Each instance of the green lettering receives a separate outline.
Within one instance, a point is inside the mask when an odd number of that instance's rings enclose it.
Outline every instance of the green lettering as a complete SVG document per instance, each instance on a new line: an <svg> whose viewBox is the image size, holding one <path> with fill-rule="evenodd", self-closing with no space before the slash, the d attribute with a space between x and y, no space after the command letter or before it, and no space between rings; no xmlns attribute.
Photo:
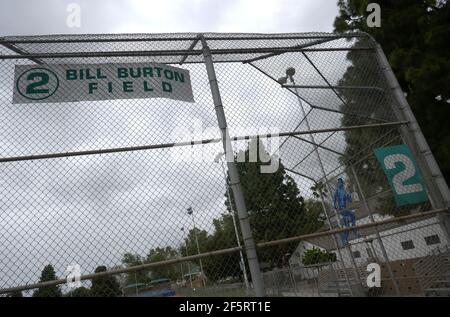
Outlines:
<svg viewBox="0 0 450 317"><path fill-rule="evenodd" d="M118 78L124 78L128 77L128 73L126 68L118 68L117 70Z"/></svg>
<svg viewBox="0 0 450 317"><path fill-rule="evenodd" d="M153 69L150 67L144 67L143 70L143 77L153 77Z"/></svg>
<svg viewBox="0 0 450 317"><path fill-rule="evenodd" d="M126 92L133 92L133 83L131 82L123 82L123 91Z"/></svg>
<svg viewBox="0 0 450 317"><path fill-rule="evenodd" d="M153 88L150 86L149 85L147 81L144 81L144 91L153 91Z"/></svg>
<svg viewBox="0 0 450 317"><path fill-rule="evenodd" d="M175 76L175 81L179 81L184 83L185 82L184 78L184 74L181 74L177 72L174 72Z"/></svg>
<svg viewBox="0 0 450 317"><path fill-rule="evenodd" d="M92 94L94 90L97 90L98 83L94 82L90 82L88 85L89 89L89 94Z"/></svg>
<svg viewBox="0 0 450 317"><path fill-rule="evenodd" d="M162 68L158 67L155 67L155 68L157 72L157 76L160 77L161 77L161 72Z"/></svg>
<svg viewBox="0 0 450 317"><path fill-rule="evenodd" d="M130 68L129 70L130 72L130 76L133 78L137 78L141 77L141 69L139 68L136 69L136 74L133 69L134 68Z"/></svg>
<svg viewBox="0 0 450 317"><path fill-rule="evenodd" d="M95 76L91 76L90 74L90 70L88 69L86 69L86 79L96 79L96 77Z"/></svg>
<svg viewBox="0 0 450 317"><path fill-rule="evenodd" d="M98 76L95 76L99 79L105 79L107 78L105 74L104 76L101 71L102 71L101 68L97 68L96 71L96 75Z"/></svg>
<svg viewBox="0 0 450 317"><path fill-rule="evenodd" d="M162 88L164 92L172 92L172 87L170 83L166 82L163 81L162 84Z"/></svg>
<svg viewBox="0 0 450 317"><path fill-rule="evenodd" d="M170 70L166 69L165 71L164 69L164 74L166 79L171 80L173 80L174 76L173 72Z"/></svg>
<svg viewBox="0 0 450 317"><path fill-rule="evenodd" d="M66 70L66 79L69 80L76 80L77 78L77 71L73 69L70 69Z"/></svg>

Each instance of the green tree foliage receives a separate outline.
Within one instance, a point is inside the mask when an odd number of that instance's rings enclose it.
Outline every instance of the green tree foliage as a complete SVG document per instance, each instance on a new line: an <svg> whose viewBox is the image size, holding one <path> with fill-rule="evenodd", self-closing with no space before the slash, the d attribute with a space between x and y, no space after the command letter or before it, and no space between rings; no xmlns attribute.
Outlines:
<svg viewBox="0 0 450 317"><path fill-rule="evenodd" d="M170 265L163 265L147 269L131 272L127 274L127 285L141 283L148 284L152 279L163 278L167 278L174 280L181 278L181 271L180 266L176 264ZM150 250L145 258L137 254L128 253L124 254L122 261L127 267L129 267L174 259L180 256L181 252L169 246L164 247L158 247ZM191 252L193 252L192 245L190 245ZM185 254L184 248L182 249L184 256ZM188 253L192 255L195 253Z"/></svg>
<svg viewBox="0 0 450 317"><path fill-rule="evenodd" d="M196 237L198 241L200 252L200 254L211 250L211 237L207 231L196 228L189 229L189 231L185 239L183 244L179 250L181 255L184 256L188 255L190 256L198 254L199 252L197 248ZM200 260L193 260L189 261L189 265L186 265L184 274L188 273L187 269L189 268L192 274L200 269ZM205 266L205 261L209 261L202 258L202 263L205 270L206 264ZM213 276L208 276L209 278L214 279ZM187 254L186 251L186 246L187 248Z"/></svg>
<svg viewBox="0 0 450 317"><path fill-rule="evenodd" d="M319 182L314 185L310 187L311 190L314 197L318 199L320 199L322 196L325 200L325 196L326 198L328 194L328 190L327 188L323 182Z"/></svg>
<svg viewBox="0 0 450 317"><path fill-rule="evenodd" d="M206 276L211 280L222 279L228 277L243 278L243 277L240 265L241 258L239 253L232 253L234 254L220 255L206 258L204 261L204 268ZM236 247L237 243L235 230L231 213L225 213L219 218L213 220L214 232L209 238L208 245L209 251ZM238 236L241 237L239 223L237 223ZM234 218L238 221L237 213ZM244 244L240 241L242 246Z"/></svg>
<svg viewBox="0 0 450 317"><path fill-rule="evenodd" d="M118 281L113 276L110 275L108 276L97 277L92 279L92 286L90 291L90 295L94 297L115 297L121 295L121 292ZM107 272L107 268L104 266L99 266L95 269L95 273Z"/></svg>
<svg viewBox="0 0 450 317"><path fill-rule="evenodd" d="M320 263L324 263L335 262L336 260L336 254L328 251L313 247L314 248L306 250L304 254L302 259L302 263L305 265L311 265Z"/></svg>
<svg viewBox="0 0 450 317"><path fill-rule="evenodd" d="M79 287L65 294L65 297L90 297L91 295L91 291L89 288L83 287Z"/></svg>
<svg viewBox="0 0 450 317"><path fill-rule="evenodd" d="M262 173L260 168L268 159L269 154L265 150L263 143L259 140L253 139L245 151L238 153L238 157L246 157L245 162L236 162L238 171L254 237L257 242L270 241L314 232L324 224L318 218L317 210L308 213L305 209L305 203L293 178L287 174L281 161L279 159L279 168L273 173ZM286 253L292 253L297 244L291 243L261 249L258 254L261 261L270 263L271 266L281 265L283 257ZM229 210L236 210L233 197L231 203L227 197L226 205ZM249 151L253 151L258 154L256 162L250 162Z"/></svg>
<svg viewBox="0 0 450 317"><path fill-rule="evenodd" d="M149 270L145 268L145 270L134 271L127 274L127 284L145 283L145 284L150 282ZM147 260L139 255L130 253L126 253L123 257L122 262L126 267L130 267L145 264L146 261Z"/></svg>
<svg viewBox="0 0 450 317"><path fill-rule="evenodd" d="M366 32L372 35L382 46L417 119L425 135L446 179L450 181L450 125L447 120L450 116L450 107L448 101L450 97L450 59L448 39L450 35L450 5L445 1L421 0L383 0L377 1L381 8L381 28L369 28L366 23L366 19L369 14L366 10L367 4L373 1L363 0L339 0L338 5L340 10L339 15L335 20L335 31L342 32L357 30ZM359 76L370 74L372 70L358 72L364 62L363 59L356 60L354 52L350 52L348 57L353 63L340 84L355 83ZM353 107L359 104L356 95L350 96L348 91L345 95L347 100L353 101ZM349 138L349 146L359 141L354 138ZM358 145L354 145L348 151L354 151L358 150ZM365 63L365 67L371 67L369 63ZM359 142L365 143L364 137ZM368 172L373 167L369 165Z"/></svg>
<svg viewBox="0 0 450 317"><path fill-rule="evenodd" d="M62 294L60 288L56 285L54 286L42 287L37 290L33 293L33 297L61 297ZM52 281L57 279L56 274L52 265L48 264L50 265L45 266L41 274L41 276L39 282L45 282Z"/></svg>
<svg viewBox="0 0 450 317"><path fill-rule="evenodd" d="M150 250L147 256L146 263L158 262L173 259L178 257L178 251L169 246L168 247L162 248L158 247ZM172 280L175 280L181 277L179 266L173 264L171 265L165 265L156 267L151 269L151 275L152 279L163 278L168 278Z"/></svg>

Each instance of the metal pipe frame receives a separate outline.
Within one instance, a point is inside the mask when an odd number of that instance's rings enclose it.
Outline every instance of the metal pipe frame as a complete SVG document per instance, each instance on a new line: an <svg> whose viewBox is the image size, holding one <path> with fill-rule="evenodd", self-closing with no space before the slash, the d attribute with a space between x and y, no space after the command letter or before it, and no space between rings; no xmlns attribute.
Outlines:
<svg viewBox="0 0 450 317"><path fill-rule="evenodd" d="M257 297L265 297L265 292L262 274L260 268L256 250L256 247L249 220L249 216L247 210L243 193L241 187L239 174L235 164L232 144L230 138L223 106L211 52L205 39L201 36L201 44L202 42L204 60L208 76L212 96L219 127L222 135L222 141L230 179L230 186L233 192L234 200L240 223L245 250L252 280L253 288Z"/></svg>
<svg viewBox="0 0 450 317"><path fill-rule="evenodd" d="M353 90L351 89L360 90L375 90L380 92L384 92L384 89L380 87L372 86L350 86L322 85L282 85L282 88L290 88L311 89L330 89L337 90L335 89L348 90Z"/></svg>
<svg viewBox="0 0 450 317"><path fill-rule="evenodd" d="M114 51L82 52L60 53L34 53L19 55L0 55L0 59L19 59L42 58L68 58L91 57L120 57L139 56L143 57L152 56L167 56L202 55L202 50L143 50L145 51L137 50L135 51ZM329 48L307 48L285 47L269 47L267 48L254 48L232 49L216 49L210 50L212 55L221 55L244 54L260 53L283 52L306 52L329 51L361 51L374 50L370 47ZM198 63L203 63L203 61L199 61Z"/></svg>
<svg viewBox="0 0 450 317"><path fill-rule="evenodd" d="M124 38L110 37L112 38L71 39L72 35L66 35L68 39L31 39L37 36L18 36L21 37L30 39L22 39L14 40L7 36L0 38L0 44L7 43L19 44L46 43L78 43L101 42L153 42L176 41L192 41L198 38L197 36L177 37L172 37L150 38L146 37ZM306 39L334 39L347 38L368 37L367 33L357 32L351 33L334 34L314 35L290 35L274 34L260 35L258 36L250 34L247 36L209 36L202 34L203 37L208 41L237 40L283 40ZM103 36L103 34L92 34L91 36Z"/></svg>
<svg viewBox="0 0 450 317"><path fill-rule="evenodd" d="M204 144L217 143L223 141L223 138L212 138L210 139L206 139L190 141L169 143L145 145L141 146L126 147L105 149L80 151L54 153L11 157L6 157L0 158L0 163L33 160L70 157L79 156L98 155L103 154L129 152L175 147L180 146L190 146ZM407 124L407 121L399 121L397 122L383 123L337 128L320 129L307 131L282 132L275 135L271 134L250 135L229 137L229 141L235 141L248 140L262 138L283 137L301 135L322 133L338 131L345 131L369 128L376 128L388 126L395 126Z"/></svg>
<svg viewBox="0 0 450 317"><path fill-rule="evenodd" d="M321 145L326 141L321 142L320 144L314 143L310 141L305 139L298 136L293 136L293 138L297 139L304 142L308 143L315 146L316 147L323 149L338 155L346 157L345 156L345 154L334 150L328 147Z"/></svg>
<svg viewBox="0 0 450 317"><path fill-rule="evenodd" d="M343 157L347 159L347 163L357 164L362 160L366 158L370 155L372 155L372 153L367 154L361 158L357 161L355 161L352 159L365 151L371 147L377 142L381 140L394 131L394 129L391 129L386 133L379 137L368 145L362 149L362 150L355 154L351 157ZM326 174L328 175L325 176L329 176L332 174L337 170L340 168L345 166L345 162ZM393 140L386 141L388 142L383 143L383 146L391 143L392 141ZM323 181L323 177L318 180L318 182Z"/></svg>
<svg viewBox="0 0 450 317"><path fill-rule="evenodd" d="M300 98L302 101L307 103L312 109L316 109L325 111L330 112L337 113L345 115L351 115L355 117L371 120L372 121L386 122L388 121L382 119L374 118L367 117L352 113L348 113L343 111L322 107L314 104L304 98L293 90L289 89L287 89L287 90L298 98ZM278 84L279 84L277 80L272 76L258 67L252 63L247 63L257 70Z"/></svg>
<svg viewBox="0 0 450 317"><path fill-rule="evenodd" d="M302 54L306 59L319 75L327 85L333 92L337 97L343 104L343 105L347 105L347 104L344 99L340 96L327 79L313 62L304 51ZM297 86L295 89L296 89L297 92ZM294 84L295 86L295 83Z"/></svg>
<svg viewBox="0 0 450 317"><path fill-rule="evenodd" d="M305 142L314 145L314 148L297 163L291 168L294 169L308 158L312 153L316 152L317 149L322 147L322 144L331 138L336 132L336 131L333 132L329 134L324 140L317 144L314 139L314 141ZM293 136L294 138L298 136Z"/></svg>
<svg viewBox="0 0 450 317"><path fill-rule="evenodd" d="M231 198L230 187L228 182L228 178L226 173L224 165L224 160L223 162L222 157L221 155L219 159L220 161L220 165L221 165L225 183L227 197L230 203L230 208L234 229L236 238L237 246L241 248L241 245L237 226L233 208L231 202ZM245 264L244 257L241 249L239 252L240 258L240 262L241 270L243 273L244 282L246 287L247 295L249 291L249 285Z"/></svg>
<svg viewBox="0 0 450 317"><path fill-rule="evenodd" d="M243 61L244 64L249 63L251 63L260 60L266 59L272 57L281 55L285 53L286 53L286 51L284 52L278 52L268 53L268 54L253 58L249 59ZM312 46L321 44L335 40L337 39L335 38L326 38L307 43L294 46L295 47L300 48L304 48Z"/></svg>
<svg viewBox="0 0 450 317"><path fill-rule="evenodd" d="M0 41L0 45L1 45L10 50L21 55L25 55L29 54L29 53L13 44L9 43L1 43ZM44 64L42 61L36 58L31 58L29 59L37 64Z"/></svg>

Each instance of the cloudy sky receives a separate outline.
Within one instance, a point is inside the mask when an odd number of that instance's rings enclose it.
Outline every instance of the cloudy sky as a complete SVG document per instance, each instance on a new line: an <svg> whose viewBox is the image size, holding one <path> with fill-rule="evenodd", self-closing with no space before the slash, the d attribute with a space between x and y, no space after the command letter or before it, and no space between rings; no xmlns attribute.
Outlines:
<svg viewBox="0 0 450 317"><path fill-rule="evenodd" d="M37 1L21 0L3 0L0 15L0 35L23 35L69 33L141 33L194 32L268 32L272 33L289 32L331 31L334 18L338 13L336 0L256 0L167 0L163 1L145 0L81 0L77 1L63 0L41 0ZM66 21L69 14L68 5L72 3L80 4L81 12L81 22L80 27L71 28L67 26Z"/></svg>
<svg viewBox="0 0 450 317"><path fill-rule="evenodd" d="M52 263L60 277L68 264L80 264L84 273L91 272L98 265L116 266L125 252L136 252L144 255L153 247L179 244L182 239L181 225L189 230L191 223L183 210L192 205L198 216L197 226L212 232L212 219L222 213L225 189L221 167L212 160L220 148L212 144L209 149L210 162L186 163L173 163L171 153L166 150L160 150L95 157L88 157L2 164L0 168L0 235L1 266L0 287L37 281L42 266ZM335 0L297 0L275 1L250 0L208 1L203 0L143 1L117 1L3 0L0 15L0 35L27 35L77 33L156 33L179 32L266 32L273 33L318 31L331 32L334 18L338 12ZM1 156L18 155L170 142L172 128L200 119L205 128L217 125L203 65L182 66L191 71L196 104L189 104L164 100L102 102L52 105L48 104L11 106L14 61L2 61L3 72L0 87L0 136ZM302 118L295 96L283 90L274 82L248 66L246 80L236 84L235 78L240 78L240 69L232 67L217 66L230 126L245 128L252 126L276 127L283 131L293 129ZM307 153L313 148L308 144L290 141L283 147L292 155L283 157L286 167L298 161L297 153ZM339 123L340 116L327 112L311 118L312 129ZM80 27L67 27L68 7L71 3L79 4L81 11ZM319 168L311 155L300 167L306 171ZM335 73L342 74L348 65L333 66ZM326 99L328 105L339 106L336 96ZM301 190L309 189L310 184L297 179ZM299 60L298 65L306 74L307 61ZM316 140L322 141L327 135L321 135Z"/></svg>

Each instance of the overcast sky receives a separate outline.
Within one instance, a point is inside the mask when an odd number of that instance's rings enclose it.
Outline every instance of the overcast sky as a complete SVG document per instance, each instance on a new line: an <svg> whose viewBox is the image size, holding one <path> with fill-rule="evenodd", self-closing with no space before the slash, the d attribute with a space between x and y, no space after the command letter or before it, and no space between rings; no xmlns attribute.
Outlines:
<svg viewBox="0 0 450 317"><path fill-rule="evenodd" d="M68 264L80 263L84 274L92 271L98 265L116 266L125 252L137 252L143 255L152 247L179 244L182 239L180 225L190 229L190 220L184 213L185 207L193 206L198 216L198 226L211 232L213 218L222 214L225 189L220 165L211 162L191 164L170 164L171 154L164 149L144 152L102 156L3 164L0 169L0 231L1 271L0 286L35 282L44 265L52 263L60 277ZM117 1L3 0L0 15L0 35L28 35L78 33L156 33L179 32L251 32L272 33L317 31L331 32L334 19L338 12L335 0L240 1L236 0L218 1L192 0L152 1L123 0ZM191 70L196 103L188 105L166 101L103 102L51 105L47 104L11 106L14 61L6 61L0 85L0 143L2 156L67 151L85 149L169 142L169 131L178 125L200 118L204 127L216 125L203 65L182 66ZM239 78L240 71L232 67L224 70L217 66L218 74L229 74L222 77L222 96L230 114L229 124L241 127L252 126L278 127L282 131L293 129L302 118L295 96L279 88L278 84L247 66L248 79L236 85L235 78ZM81 26L73 28L67 26L67 5L75 2L81 6ZM337 125L341 116L327 113L310 119L312 128L322 128L326 117L329 125ZM309 152L312 148L306 144L288 142L285 147L289 153ZM306 172L318 168L312 156L299 167ZM283 158L286 166L292 166L299 158L295 155ZM339 67L328 68L341 75L348 66L344 63ZM297 64L306 73L306 62L298 59ZM309 190L310 183L301 183L301 190ZM339 101L335 98L327 98L328 105ZM215 146L211 146L213 155L220 150ZM258 105L258 114L254 113L254 105ZM322 140L326 134L316 138Z"/></svg>
<svg viewBox="0 0 450 317"><path fill-rule="evenodd" d="M166 0L162 1L146 0L80 0L76 1L62 0L41 0L37 1L23 0L2 0L2 7L0 13L0 29L1 35L24 35L74 33L137 33L198 32L267 32L274 33L287 32L332 31L332 26L334 19L338 12L336 0L219 0L215 1L201 0ZM66 9L70 3L80 4L81 12L81 26L72 28L67 26L66 21L69 14Z"/></svg>

